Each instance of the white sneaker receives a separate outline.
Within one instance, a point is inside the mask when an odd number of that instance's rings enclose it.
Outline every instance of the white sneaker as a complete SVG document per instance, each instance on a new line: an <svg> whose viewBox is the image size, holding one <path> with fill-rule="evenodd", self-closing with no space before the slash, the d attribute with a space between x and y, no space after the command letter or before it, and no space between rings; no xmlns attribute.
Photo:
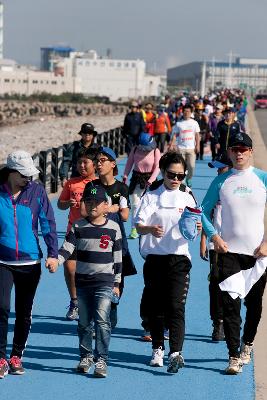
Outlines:
<svg viewBox="0 0 267 400"><path fill-rule="evenodd" d="M247 363L248 365L251 360L251 357L253 348L253 344L248 344L242 343L241 348L241 352L240 357L242 361L242 363L246 365Z"/></svg>
<svg viewBox="0 0 267 400"><path fill-rule="evenodd" d="M242 362L240 358L234 357L230 357L229 360L229 364L227 368L225 370L226 374L233 375L235 375L242 372Z"/></svg>
<svg viewBox="0 0 267 400"><path fill-rule="evenodd" d="M153 349L152 356L150 363L150 366L157 367L162 367L163 365L164 350L160 347L156 349Z"/></svg>
<svg viewBox="0 0 267 400"><path fill-rule="evenodd" d="M183 357L180 352L174 352L169 355L168 362L167 372L172 373L177 373L179 369L184 367L184 361Z"/></svg>

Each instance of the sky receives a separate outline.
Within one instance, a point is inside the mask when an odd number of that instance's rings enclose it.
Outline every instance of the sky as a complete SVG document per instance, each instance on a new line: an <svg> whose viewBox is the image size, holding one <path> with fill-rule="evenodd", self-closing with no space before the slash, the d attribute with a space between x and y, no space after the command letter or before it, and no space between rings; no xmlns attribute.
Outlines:
<svg viewBox="0 0 267 400"><path fill-rule="evenodd" d="M95 49L99 55L105 56L107 48L111 49L114 58L145 60L150 71L163 72L168 68L194 61L215 60L228 60L230 51L241 57L267 58L266 28L267 0L246 1L242 0L207 0L203 1L197 0L186 1L176 0L32 0L0 0L4 5L4 58L15 59L18 63L40 65L40 47L52 45L69 45L79 51Z"/></svg>

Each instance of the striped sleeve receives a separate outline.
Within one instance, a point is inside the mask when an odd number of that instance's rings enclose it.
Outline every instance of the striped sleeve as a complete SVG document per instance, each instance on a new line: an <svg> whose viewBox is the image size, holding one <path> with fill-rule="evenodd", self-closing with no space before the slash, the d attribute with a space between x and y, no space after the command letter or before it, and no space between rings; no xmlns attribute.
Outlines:
<svg viewBox="0 0 267 400"><path fill-rule="evenodd" d="M76 245L76 243L75 226L73 225L71 229L67 234L63 243L60 249L59 248L59 253L58 258L59 264L63 264L72 254L75 249Z"/></svg>
<svg viewBox="0 0 267 400"><path fill-rule="evenodd" d="M120 227L117 225L115 240L113 246L113 257L114 263L113 267L115 276L114 279L114 285L115 287L119 287L119 283L121 282L122 262L122 239Z"/></svg>

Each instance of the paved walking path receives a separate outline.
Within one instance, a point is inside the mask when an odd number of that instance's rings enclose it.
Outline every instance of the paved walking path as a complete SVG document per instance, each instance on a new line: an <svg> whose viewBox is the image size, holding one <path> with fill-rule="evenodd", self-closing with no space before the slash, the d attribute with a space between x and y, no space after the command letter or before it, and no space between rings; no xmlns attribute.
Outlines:
<svg viewBox="0 0 267 400"><path fill-rule="evenodd" d="M200 399L211 400L218 399L253 400L255 395L253 364L245 367L243 373L237 376L226 376L223 371L227 363L227 352L225 343L215 344L211 342L211 324L209 318L208 285L208 264L199 258L199 240L191 246L193 269L192 267L190 290L186 310L186 338L184 348L185 368L175 375L166 374L166 368L152 368L148 365L151 354L151 345L140 341L141 330L139 316L139 303L143 285L142 272L143 262L138 252L138 240L129 241L131 251L138 269L138 275L126 279L126 288L119 309L119 323L111 338L109 369L107 379L97 380L90 375L77 375L74 370L78 360L76 326L76 322L67 322L64 317L69 299L65 288L62 268L54 275L44 270L34 306L32 328L24 358L24 364L27 371L24 376L8 376L0 382L0 398L14 398L19 396L20 400L32 399L47 400L62 398L66 400L89 398L105 400L145 399L152 400L162 399L167 400L174 398L196 400ZM193 181L193 191L200 202L216 172L207 167L207 160L197 163L196 175ZM62 242L66 225L67 213L56 209L56 200L53 200L57 220L59 237ZM122 160L120 167L120 175L126 161ZM12 330L14 321L11 319L10 329ZM129 223L126 229L129 233Z"/></svg>

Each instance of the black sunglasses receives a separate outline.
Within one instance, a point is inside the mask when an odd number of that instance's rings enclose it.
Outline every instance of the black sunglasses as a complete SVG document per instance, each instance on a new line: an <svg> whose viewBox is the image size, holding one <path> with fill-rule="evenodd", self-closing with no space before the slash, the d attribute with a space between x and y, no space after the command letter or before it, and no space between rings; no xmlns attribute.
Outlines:
<svg viewBox="0 0 267 400"><path fill-rule="evenodd" d="M184 180L186 176L186 174L184 173L176 173L169 171L166 170L166 175L168 179L173 180L176 178L180 181Z"/></svg>

